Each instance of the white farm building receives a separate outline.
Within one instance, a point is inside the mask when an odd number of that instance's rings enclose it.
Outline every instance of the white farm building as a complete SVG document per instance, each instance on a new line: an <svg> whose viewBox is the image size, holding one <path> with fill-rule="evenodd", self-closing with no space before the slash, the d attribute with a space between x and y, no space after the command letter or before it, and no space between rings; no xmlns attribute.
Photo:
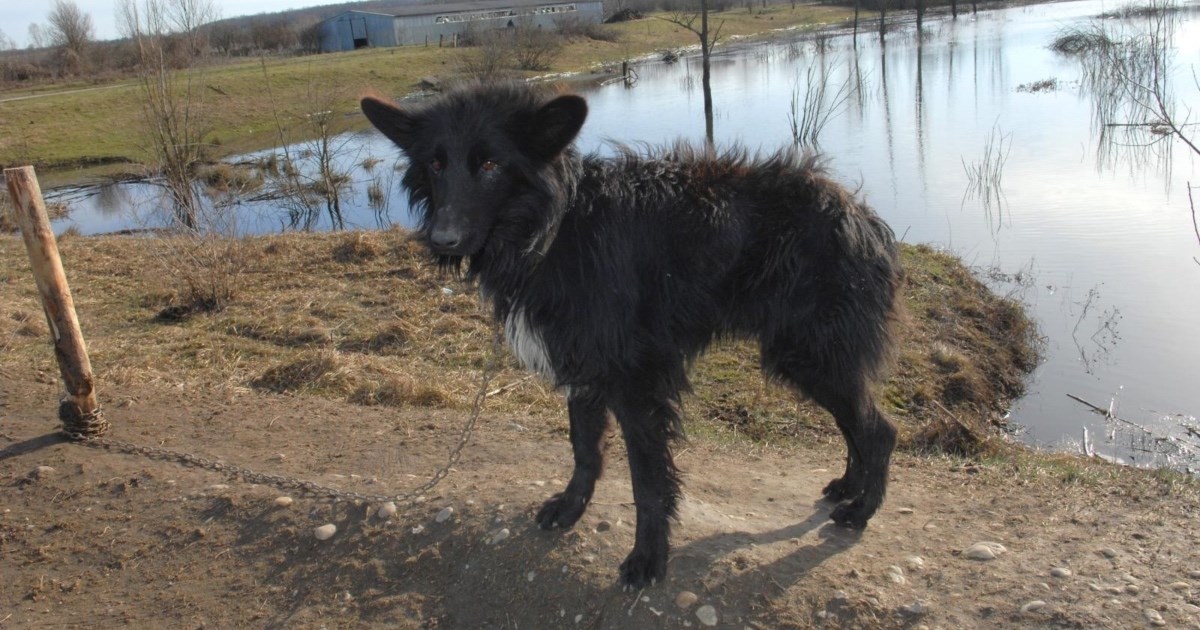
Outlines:
<svg viewBox="0 0 1200 630"><path fill-rule="evenodd" d="M531 2L527 0L482 0L474 2L462 2L435 4L419 4L395 9L388 13L381 13L351 10L335 15L320 24L321 52L336 52L368 47L447 44L468 29L498 29L522 27L555 29L560 19L570 19L599 24L603 18L603 6L601 0L590 0L582 2Z"/></svg>

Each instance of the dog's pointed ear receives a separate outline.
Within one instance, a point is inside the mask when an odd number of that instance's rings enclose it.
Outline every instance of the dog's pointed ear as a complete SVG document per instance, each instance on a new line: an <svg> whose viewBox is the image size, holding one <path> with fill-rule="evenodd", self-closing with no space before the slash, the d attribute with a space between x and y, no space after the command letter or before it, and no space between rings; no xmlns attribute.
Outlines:
<svg viewBox="0 0 1200 630"><path fill-rule="evenodd" d="M587 116L588 108L585 100L581 97L568 94L559 96L542 106L534 116L532 127L529 131L529 147L535 154L544 159L553 159L572 143L580 130Z"/></svg>
<svg viewBox="0 0 1200 630"><path fill-rule="evenodd" d="M405 111L394 104L380 97L373 95L367 95L361 98L361 109L371 124L401 148L406 150L412 143L419 121L417 117Z"/></svg>

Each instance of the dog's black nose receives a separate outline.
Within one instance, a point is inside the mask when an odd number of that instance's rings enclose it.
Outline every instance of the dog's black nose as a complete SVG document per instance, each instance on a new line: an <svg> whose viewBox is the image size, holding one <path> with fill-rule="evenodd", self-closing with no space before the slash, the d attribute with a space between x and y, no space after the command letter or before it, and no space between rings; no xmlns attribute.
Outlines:
<svg viewBox="0 0 1200 630"><path fill-rule="evenodd" d="M453 250L459 246L462 241L462 233L452 230L443 230L435 229L430 236L431 243L435 249L444 251L449 250Z"/></svg>

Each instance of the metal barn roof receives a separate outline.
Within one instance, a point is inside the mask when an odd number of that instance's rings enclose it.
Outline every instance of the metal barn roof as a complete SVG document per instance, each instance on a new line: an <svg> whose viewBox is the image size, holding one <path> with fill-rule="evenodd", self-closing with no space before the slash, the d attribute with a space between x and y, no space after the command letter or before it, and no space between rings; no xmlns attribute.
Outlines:
<svg viewBox="0 0 1200 630"><path fill-rule="evenodd" d="M576 2L566 1L540 0L478 0L471 2L425 3L392 9L392 15L403 17L422 15L455 13L494 10L508 8L566 4L576 4Z"/></svg>

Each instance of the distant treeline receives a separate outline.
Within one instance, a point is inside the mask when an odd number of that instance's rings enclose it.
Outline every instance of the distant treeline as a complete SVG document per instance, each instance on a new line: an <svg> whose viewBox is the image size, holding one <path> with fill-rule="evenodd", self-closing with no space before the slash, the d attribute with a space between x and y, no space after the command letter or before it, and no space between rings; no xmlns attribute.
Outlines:
<svg viewBox="0 0 1200 630"><path fill-rule="evenodd" d="M207 52L203 56L211 62L243 57L314 54L320 50L319 23L346 10L388 12L396 8L416 4L413 0L371 0L364 2L347 2L274 13L224 18L201 26L191 33L179 33L167 39L164 46L168 65L184 67L195 63L198 44ZM137 71L140 57L135 42L129 39L87 42L86 55L49 46L14 49L0 45L0 86L52 82L68 78L102 81L127 76ZM605 0L605 16L616 19L628 19L652 12L688 12L698 10L699 0ZM708 0L709 10L716 12L744 9L750 11L770 5L802 4L797 0ZM917 0L860 0L862 10L877 10L885 3L889 10L915 8ZM837 0L825 3L854 7L856 0ZM948 0L939 0L925 5L948 4Z"/></svg>

